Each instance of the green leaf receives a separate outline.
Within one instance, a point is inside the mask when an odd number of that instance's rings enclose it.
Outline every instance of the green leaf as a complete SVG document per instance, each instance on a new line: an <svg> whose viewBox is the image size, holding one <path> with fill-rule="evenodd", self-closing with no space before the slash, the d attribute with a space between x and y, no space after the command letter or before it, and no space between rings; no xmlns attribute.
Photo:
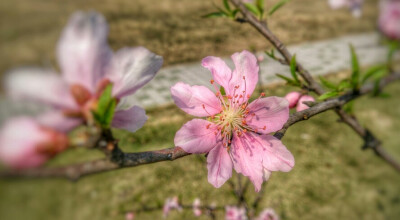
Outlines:
<svg viewBox="0 0 400 220"><path fill-rule="evenodd" d="M214 12L201 16L204 18L208 18L223 17L228 17L228 16L225 12L219 11L221 12Z"/></svg>
<svg viewBox="0 0 400 220"><path fill-rule="evenodd" d="M226 10L230 12L231 11L230 6L228 0L223 0L223 2L225 9L228 9Z"/></svg>
<svg viewBox="0 0 400 220"><path fill-rule="evenodd" d="M319 76L319 78L321 82L325 87L331 89L335 89L336 91L337 86L323 77L324 76Z"/></svg>
<svg viewBox="0 0 400 220"><path fill-rule="evenodd" d="M300 84L292 79L281 74L276 74L276 76L284 80L289 84L296 86L300 85Z"/></svg>
<svg viewBox="0 0 400 220"><path fill-rule="evenodd" d="M385 75L387 72L387 66L383 65L376 65L378 66L374 66L368 69L362 79L362 83L364 83L369 79L372 77L373 78L380 75Z"/></svg>
<svg viewBox="0 0 400 220"><path fill-rule="evenodd" d="M112 95L112 84L109 84L104 90L100 96L99 101L98 99L97 109L92 112L95 119L102 127L108 128L110 125L113 118L116 105L116 100Z"/></svg>
<svg viewBox="0 0 400 220"><path fill-rule="evenodd" d="M291 74L296 82L299 82L298 75L297 77L296 70L297 68L296 55L294 55L291 60L290 65Z"/></svg>
<svg viewBox="0 0 400 220"><path fill-rule="evenodd" d="M261 13L258 8L258 7L251 3L246 3L244 4L247 9L251 12L258 17L262 14Z"/></svg>
<svg viewBox="0 0 400 220"><path fill-rule="evenodd" d="M350 46L351 56L352 70L351 81L353 88L354 89L358 90L359 88L360 69L359 62L357 56L357 55L353 46L351 44Z"/></svg>
<svg viewBox="0 0 400 220"><path fill-rule="evenodd" d="M291 0L282 0L280 1L273 6L269 11L268 13L270 16L274 13L284 5Z"/></svg>
<svg viewBox="0 0 400 220"><path fill-rule="evenodd" d="M336 91L330 91L328 92L327 92L318 97L319 100L323 100L333 97L337 96L339 93Z"/></svg>
<svg viewBox="0 0 400 220"><path fill-rule="evenodd" d="M265 9L264 2L266 0L256 0L256 5L258 9L260 12L260 19L262 19L264 12L264 7Z"/></svg>
<svg viewBox="0 0 400 220"><path fill-rule="evenodd" d="M352 88L352 84L347 80L344 80L340 82L338 87L337 89L338 91L342 91L346 89Z"/></svg>
<svg viewBox="0 0 400 220"><path fill-rule="evenodd" d="M265 54L272 58L273 59L275 59L275 56L274 51L275 53L274 49L270 49L272 50L270 52L266 51L265 50Z"/></svg>

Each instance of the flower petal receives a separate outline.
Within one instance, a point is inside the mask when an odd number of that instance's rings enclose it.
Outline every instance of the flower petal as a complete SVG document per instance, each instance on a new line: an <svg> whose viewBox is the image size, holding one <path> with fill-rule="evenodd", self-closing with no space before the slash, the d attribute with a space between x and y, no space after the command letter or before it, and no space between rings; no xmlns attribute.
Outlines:
<svg viewBox="0 0 400 220"><path fill-rule="evenodd" d="M294 157L291 153L283 144L280 140L271 135L259 135L252 133L254 134L250 134L254 140L253 144L259 149L260 149L259 153L262 157L262 161L263 167L269 171L277 171L288 172L294 167L295 163Z"/></svg>
<svg viewBox="0 0 400 220"><path fill-rule="evenodd" d="M38 117L38 121L41 125L46 127L51 128L60 132L67 132L82 124L83 120L79 118L75 118L67 117L60 111L51 111L53 112L48 112L43 114Z"/></svg>
<svg viewBox="0 0 400 220"><path fill-rule="evenodd" d="M232 59L235 65L235 69L233 73L231 81L229 83L230 89L226 92L233 96L237 94L245 96L243 99L239 99L239 104L245 102L248 98L253 92L255 88L258 81L258 76L259 68L257 60L255 56L251 53L245 50L240 53L236 53L232 55ZM233 88L238 85L237 89Z"/></svg>
<svg viewBox="0 0 400 220"><path fill-rule="evenodd" d="M261 189L261 187L263 180L263 173L262 158L260 153L262 153L262 148L259 147L254 139L251 135L247 133L243 133L240 137L234 134L232 142L231 154L235 170L239 173L241 173L246 176L251 180L254 185L257 192Z"/></svg>
<svg viewBox="0 0 400 220"><path fill-rule="evenodd" d="M217 130L217 126L214 124L205 120L199 119L193 119L182 126L180 130L176 133L174 141L175 145L180 147L184 150L189 153L195 153L200 154L209 152L217 143L217 135L214 134Z"/></svg>
<svg viewBox="0 0 400 220"><path fill-rule="evenodd" d="M111 58L112 52L107 43L108 27L104 17L100 14L92 11L87 13L82 12L78 12L72 15L67 25L64 29L58 44L58 51L57 51L59 62L64 78L71 84L80 84L86 87L89 91L93 92L95 91L97 82L104 77L105 72Z"/></svg>
<svg viewBox="0 0 400 220"><path fill-rule="evenodd" d="M163 58L151 52L143 47L137 47L135 48L124 48L118 51L113 58L110 73L108 76L114 84L113 91L113 95L118 98L132 94L152 79L161 67L163 62Z"/></svg>
<svg viewBox="0 0 400 220"><path fill-rule="evenodd" d="M147 120L147 117L145 113L145 110L137 106L134 106L130 108L125 110L116 110L112 122L112 127L123 129L131 132L135 132L136 131L144 125Z"/></svg>
<svg viewBox="0 0 400 220"><path fill-rule="evenodd" d="M207 88L203 86L190 86L181 82L179 82L172 87L171 88L171 94L174 101L177 106L187 113L195 116L202 117L214 115L221 112L222 108L220 102L214 93Z"/></svg>
<svg viewBox="0 0 400 220"><path fill-rule="evenodd" d="M11 97L18 99L29 99L58 108L69 109L76 109L77 106L73 98L70 93L68 85L64 82L60 76L56 74L52 71L38 68L21 68L11 71L7 76L5 82L5 88Z"/></svg>
<svg viewBox="0 0 400 220"><path fill-rule="evenodd" d="M47 161L48 157L42 154L38 153L37 148L38 144L44 142L48 139L48 135L40 129L40 128L34 120L30 118L24 117L20 117L18 118L14 118L6 122L0 132L0 158L3 163L13 168L25 168L36 167L42 164Z"/></svg>
<svg viewBox="0 0 400 220"><path fill-rule="evenodd" d="M214 187L218 188L222 186L232 175L232 161L226 148L223 147L222 143L220 143L212 149L209 153L207 157L208 179L209 183L213 185Z"/></svg>
<svg viewBox="0 0 400 220"><path fill-rule="evenodd" d="M229 89L229 81L231 80L232 76L232 72L231 70L222 59L218 57L208 56L202 60L202 66L210 70L212 74L214 79L218 84L222 86L227 90Z"/></svg>
<svg viewBox="0 0 400 220"><path fill-rule="evenodd" d="M268 134L277 131L282 128L287 121L289 117L289 102L285 98L275 97L270 97L258 99L249 104L248 108L249 112L245 122L259 133Z"/></svg>

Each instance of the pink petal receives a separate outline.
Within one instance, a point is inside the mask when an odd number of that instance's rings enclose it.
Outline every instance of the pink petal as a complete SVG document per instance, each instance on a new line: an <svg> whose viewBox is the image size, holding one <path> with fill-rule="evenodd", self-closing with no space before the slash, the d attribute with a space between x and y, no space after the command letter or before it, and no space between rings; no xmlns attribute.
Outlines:
<svg viewBox="0 0 400 220"><path fill-rule="evenodd" d="M240 53L236 53L232 55L232 59L235 65L235 69L233 73L232 78L229 83L230 87L229 91L226 92L233 97L237 94L244 95L244 99L239 99L239 103L242 103L246 101L248 96L251 96L255 88L258 81L258 76L259 68L257 60L255 56L251 53L245 50ZM235 85L240 87L238 89L234 89Z"/></svg>
<svg viewBox="0 0 400 220"><path fill-rule="evenodd" d="M75 118L67 117L60 111L51 111L53 112L48 112L43 114L38 117L38 122L43 126L62 132L67 132L82 124L83 120L79 118Z"/></svg>
<svg viewBox="0 0 400 220"><path fill-rule="evenodd" d="M249 114L246 119L246 123L251 127L257 131L257 133L268 134L277 131L282 128L287 121L289 117L289 105L288 101L284 98L277 97L271 96L272 97L263 98L256 100L249 104L248 108Z"/></svg>
<svg viewBox="0 0 400 220"><path fill-rule="evenodd" d="M337 9L348 5L348 0L328 0L328 2L331 8L333 9Z"/></svg>
<svg viewBox="0 0 400 220"><path fill-rule="evenodd" d="M116 110L114 117L112 121L112 127L123 129L131 132L135 132L137 130L142 127L147 120L147 117L145 113L145 110L137 106L134 106L130 108L125 110Z"/></svg>
<svg viewBox="0 0 400 220"><path fill-rule="evenodd" d="M285 97L285 99L287 99L289 103L289 108L294 108L297 104L298 101L301 96L301 93L297 92L292 92L288 93Z"/></svg>
<svg viewBox="0 0 400 220"><path fill-rule="evenodd" d="M213 185L214 187L218 188L222 186L232 175L232 161L228 153L227 148L223 147L224 146L220 143L212 149L209 153L207 157L208 179L209 183Z"/></svg>
<svg viewBox="0 0 400 220"><path fill-rule="evenodd" d="M220 102L214 93L207 88L203 86L190 86L181 82L179 82L172 87L171 88L171 94L174 101L177 106L187 113L195 116L202 117L214 115L222 111L222 108Z"/></svg>
<svg viewBox="0 0 400 220"><path fill-rule="evenodd" d="M260 191L263 180L263 173L262 158L260 153L262 153L262 149L257 143L254 137L247 133L243 133L239 138L235 133L232 141L232 149L231 154L235 170L239 173L241 173L245 176L249 177L255 187L256 192Z"/></svg>
<svg viewBox="0 0 400 220"><path fill-rule="evenodd" d="M118 51L113 58L110 72L108 76L114 84L113 91L113 95L118 98L121 98L125 96L130 95L134 93L152 79L161 67L163 62L163 58L151 52L143 47L138 47L134 48L125 48Z"/></svg>
<svg viewBox="0 0 400 220"><path fill-rule="evenodd" d="M258 135L254 133L251 134L255 148L260 149L258 151L262 158L263 167L269 171L278 171L287 172L291 170L294 166L295 162L294 158L290 151L286 148L280 140L271 135Z"/></svg>
<svg viewBox="0 0 400 220"><path fill-rule="evenodd" d="M29 99L58 108L67 109L76 109L77 105L72 97L67 84L62 80L60 76L54 73L53 71L36 68L22 68L11 71L7 76L6 81L5 88L11 97L18 99Z"/></svg>
<svg viewBox="0 0 400 220"><path fill-rule="evenodd" d="M97 82L104 77L106 66L108 65L112 55L112 52L107 43L108 27L104 17L100 14L92 11L87 13L82 12L78 12L72 15L67 25L64 29L58 44L58 51L57 51L59 62L64 78L71 84L80 84L87 88L91 92L95 91Z"/></svg>
<svg viewBox="0 0 400 220"><path fill-rule="evenodd" d="M218 57L208 56L202 60L202 66L210 70L212 74L214 79L218 84L222 86L227 90L229 89L229 81L231 80L232 76L232 72L231 70L222 59Z"/></svg>
<svg viewBox="0 0 400 220"><path fill-rule="evenodd" d="M212 148L216 146L217 142L217 135L215 134L217 127L216 125L208 121L200 119L193 119L182 126L180 130L176 133L174 141L175 145L180 147L184 150L189 153L193 153L200 154L209 152Z"/></svg>
<svg viewBox="0 0 400 220"><path fill-rule="evenodd" d="M314 102L315 100L312 96L306 95L305 95L301 97L298 102L296 109L297 112L302 111L309 108L310 107L303 103L303 102L307 101L311 101Z"/></svg>
<svg viewBox="0 0 400 220"><path fill-rule="evenodd" d="M21 117L9 120L3 127L0 132L0 158L3 163L13 168L25 168L36 167L46 162L48 158L42 154L38 153L37 149L37 145L45 141L49 138L47 134L43 132L34 120L26 117Z"/></svg>

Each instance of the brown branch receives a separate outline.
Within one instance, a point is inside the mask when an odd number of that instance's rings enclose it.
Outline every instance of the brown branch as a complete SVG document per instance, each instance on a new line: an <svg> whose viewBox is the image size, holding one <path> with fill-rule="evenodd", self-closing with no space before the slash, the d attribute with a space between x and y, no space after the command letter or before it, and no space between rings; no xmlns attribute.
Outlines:
<svg viewBox="0 0 400 220"><path fill-rule="evenodd" d="M76 180L84 176L128 167L132 167L146 164L164 161L171 161L191 154L184 151L179 147L174 147L161 150L132 153L123 153L118 157L116 157L112 160L104 159L63 167L57 167L39 168L28 170L15 170L5 171L0 173L0 177L40 177L52 177L67 178L72 180ZM334 109L342 106L348 102L361 96L370 93L374 88L374 84L367 84L360 88L358 93L349 92L339 97L335 98L319 103L317 103L308 109L291 114L288 120L281 130L280 130L273 135L280 139L283 137L287 129L294 124L301 121L306 120L316 115L331 109ZM374 146L373 148L376 154L386 158L396 169L400 171L400 165L384 151L378 146ZM400 80L400 73L394 73L382 79L379 86L382 89L390 83L396 80ZM359 129L357 130L364 136L372 135L366 131Z"/></svg>
<svg viewBox="0 0 400 220"><path fill-rule="evenodd" d="M397 170L400 171L400 165L387 153L384 150L381 146L380 141L367 129L362 126L355 117L349 115L341 109L339 108L334 110L342 121L348 125L358 134L362 137L365 142L364 149L369 148L373 149L376 155L380 157L387 162ZM292 56L285 46L270 30L265 22L259 20L249 11L247 9L240 0L230 0L235 7L238 8L243 16L243 20L244 20L252 26L270 42L278 51L283 56L284 60L279 60L282 64L282 61L286 61L286 65L289 65L291 60ZM323 88L313 79L311 75L301 64L297 62L297 70L300 76L308 83L309 89L320 95L324 93Z"/></svg>

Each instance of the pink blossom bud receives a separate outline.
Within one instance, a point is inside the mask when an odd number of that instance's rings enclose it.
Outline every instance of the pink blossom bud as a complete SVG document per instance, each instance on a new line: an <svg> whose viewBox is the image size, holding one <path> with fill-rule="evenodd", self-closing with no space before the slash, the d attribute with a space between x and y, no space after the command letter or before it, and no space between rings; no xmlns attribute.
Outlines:
<svg viewBox="0 0 400 220"><path fill-rule="evenodd" d="M3 126L0 132L0 160L6 165L12 168L20 169L36 167L41 165L56 154L67 148L68 144L68 140L65 134L40 126L35 120L25 117L18 118L12 119Z"/></svg>
<svg viewBox="0 0 400 220"><path fill-rule="evenodd" d="M289 108L294 108L296 105L298 101L301 96L301 93L297 92L292 92L288 93L285 97L289 102Z"/></svg>
<svg viewBox="0 0 400 220"><path fill-rule="evenodd" d="M263 55L259 55L257 58L258 62L262 62L264 60L264 56Z"/></svg>
<svg viewBox="0 0 400 220"><path fill-rule="evenodd" d="M134 220L135 216L133 212L127 212L125 216L125 219L128 220Z"/></svg>
<svg viewBox="0 0 400 220"><path fill-rule="evenodd" d="M311 96L307 95L302 95L304 96L301 96L298 102L296 109L297 112L302 111L309 108L306 104L302 103L305 101L313 101L314 103L315 99Z"/></svg>
<svg viewBox="0 0 400 220"><path fill-rule="evenodd" d="M196 198L193 203L193 209L194 215L198 217L199 216L203 213L202 212L200 205L201 207L201 202L199 198Z"/></svg>
<svg viewBox="0 0 400 220"><path fill-rule="evenodd" d="M247 220L246 211L244 208L241 208L233 206L226 206L225 208L226 212L225 216L225 220Z"/></svg>
<svg viewBox="0 0 400 220"><path fill-rule="evenodd" d="M265 209L264 209L256 219L257 220L279 220L279 216L277 215L273 209L269 208Z"/></svg>
<svg viewBox="0 0 400 220"><path fill-rule="evenodd" d="M400 1L396 0L382 0L380 3L380 13L378 22L379 28L383 34L392 39L400 39Z"/></svg>

